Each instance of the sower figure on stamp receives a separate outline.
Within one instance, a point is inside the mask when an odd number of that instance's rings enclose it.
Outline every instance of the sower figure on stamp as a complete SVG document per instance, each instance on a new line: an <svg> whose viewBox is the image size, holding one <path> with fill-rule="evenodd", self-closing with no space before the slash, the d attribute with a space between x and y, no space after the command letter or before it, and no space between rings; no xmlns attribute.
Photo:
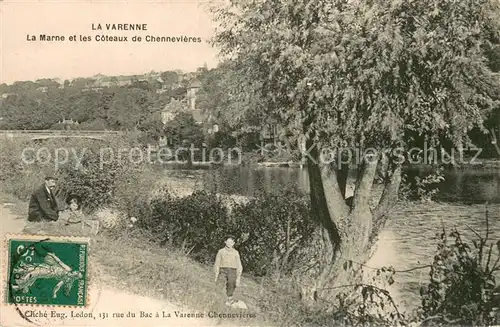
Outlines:
<svg viewBox="0 0 500 327"><path fill-rule="evenodd" d="M239 286L242 272L242 266L239 253L234 247L235 242L233 236L227 236L225 242L225 247L219 250L216 257L214 266L215 278L215 282L217 282L219 275L219 273L223 273L225 275L226 283L226 293L228 298L226 304L231 306L234 302L233 295L235 288Z"/></svg>
<svg viewBox="0 0 500 327"><path fill-rule="evenodd" d="M15 283L12 288L17 291L19 290L24 293L28 293L38 279L56 279L57 283L52 292L52 298L57 298L57 294L61 287L65 285L65 295L68 297L75 280L83 278L82 272L74 271L57 257L54 253L47 253L44 258L44 262L42 263L33 264L25 263L14 269Z"/></svg>
<svg viewBox="0 0 500 327"><path fill-rule="evenodd" d="M33 193L30 200L29 205L28 220L33 222L48 221L57 221L59 217L59 210L55 195L54 195L56 183L54 178L49 176L45 178L44 184Z"/></svg>

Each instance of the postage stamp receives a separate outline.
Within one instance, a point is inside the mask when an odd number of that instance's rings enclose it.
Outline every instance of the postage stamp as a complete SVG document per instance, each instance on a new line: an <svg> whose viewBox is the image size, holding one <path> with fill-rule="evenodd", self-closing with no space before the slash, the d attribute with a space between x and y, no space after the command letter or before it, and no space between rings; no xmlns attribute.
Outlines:
<svg viewBox="0 0 500 327"><path fill-rule="evenodd" d="M88 257L89 241L84 238L38 236L29 236L24 235L17 237L8 237L6 249L8 253L7 286L7 303L15 304L86 307L88 300Z"/></svg>

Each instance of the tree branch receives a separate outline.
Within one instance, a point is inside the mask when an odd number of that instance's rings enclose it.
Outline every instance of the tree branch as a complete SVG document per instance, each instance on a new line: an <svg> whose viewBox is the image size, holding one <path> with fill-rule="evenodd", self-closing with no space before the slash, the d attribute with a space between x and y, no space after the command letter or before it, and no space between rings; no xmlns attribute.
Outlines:
<svg viewBox="0 0 500 327"><path fill-rule="evenodd" d="M375 177L378 160L378 158L370 157L364 158L364 160L359 170L359 175L358 175L356 188L354 193L353 204L353 210L359 210L364 211L368 206L369 196L373 183Z"/></svg>
<svg viewBox="0 0 500 327"><path fill-rule="evenodd" d="M324 228L328 230L333 242L340 244L341 239L338 222L331 216L325 193L320 167L308 158L307 163L307 168L309 176L310 186L311 209L313 218L317 220Z"/></svg>
<svg viewBox="0 0 500 327"><path fill-rule="evenodd" d="M321 168L321 178L323 182L324 191L332 201L328 205L329 212L333 223L337 224L337 226L341 226L342 222L349 212L349 208L345 202L344 196L340 187L338 183L338 179L336 170L328 164L322 164L320 170Z"/></svg>
<svg viewBox="0 0 500 327"><path fill-rule="evenodd" d="M309 139L305 142L309 154L307 157L307 167L309 175L310 186L311 206L313 213L319 221L329 232L333 242L340 245L342 220L348 215L348 208L341 193L337 180L335 172L329 165L321 163L319 153L318 146Z"/></svg>
<svg viewBox="0 0 500 327"><path fill-rule="evenodd" d="M386 297L390 302L395 310L399 318L400 316L401 318L401 313L400 313L396 304L394 300L388 291L379 287L373 285L362 283L357 283L355 284L351 284L335 286L327 288L324 288L324 290L330 290L342 288L347 288L354 287L352 288L360 287L364 287L373 289L378 291L382 294L386 296Z"/></svg>
<svg viewBox="0 0 500 327"><path fill-rule="evenodd" d="M492 141L491 141L495 148L497 152L498 156L500 156L500 148L498 144L496 136L495 131L494 129L491 129L490 132L491 133Z"/></svg>
<svg viewBox="0 0 500 327"><path fill-rule="evenodd" d="M385 180L383 192L375 209L373 213L375 221L378 221L390 208L396 202L398 195L399 188L401 183L401 177L402 169L400 165L398 165L393 167L391 172L389 176L387 176Z"/></svg>
<svg viewBox="0 0 500 327"><path fill-rule="evenodd" d="M338 158L339 162L335 167L336 171L337 181L339 188L343 198L345 199L346 197L346 193L347 183L349 171L349 165L346 163L340 163L342 158L340 157Z"/></svg>

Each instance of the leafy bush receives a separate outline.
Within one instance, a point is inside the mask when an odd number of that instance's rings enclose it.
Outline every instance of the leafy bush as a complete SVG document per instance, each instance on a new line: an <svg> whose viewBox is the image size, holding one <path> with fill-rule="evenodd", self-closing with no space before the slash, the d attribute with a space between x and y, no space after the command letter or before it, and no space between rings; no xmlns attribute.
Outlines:
<svg viewBox="0 0 500 327"><path fill-rule="evenodd" d="M50 174L51 170L48 164L29 164L23 160L23 156L30 160L27 156L30 152L24 152L25 149L38 151L39 146L26 139L5 139L0 142L0 181L3 185L2 189L6 192L12 194L23 201L27 201L35 188L40 186L46 174ZM44 160L47 159L40 155L40 159Z"/></svg>
<svg viewBox="0 0 500 327"><path fill-rule="evenodd" d="M439 236L438 250L431 267L429 284L421 289L422 303L422 314L424 325L458 325L475 326L496 325L500 323L500 287L496 280L500 271L500 240L496 241L496 244L489 239L488 221L486 221L487 231L484 237L474 231L477 238L468 243L455 228L448 236L443 227L443 232Z"/></svg>
<svg viewBox="0 0 500 327"><path fill-rule="evenodd" d="M153 198L153 191L159 188L158 184L160 180L157 172L145 166L139 166L120 177L116 181L112 201L112 206L124 215L128 217L139 217L143 216L142 206Z"/></svg>
<svg viewBox="0 0 500 327"><path fill-rule="evenodd" d="M254 275L265 275L269 273L288 273L292 268L290 264L299 249L312 233L314 226L313 221L309 217L310 211L308 198L290 189L260 193L248 203L235 205L232 212L239 234L245 236L239 246L243 263Z"/></svg>
<svg viewBox="0 0 500 327"><path fill-rule="evenodd" d="M432 201L439 192L439 184L445 180L444 175L444 167L439 167L427 172L423 172L416 170L405 170L402 175L402 182L399 191L399 195L400 199L415 200L426 202Z"/></svg>
<svg viewBox="0 0 500 327"><path fill-rule="evenodd" d="M98 209L110 205L112 202L117 179L123 175L125 168L116 162L105 166L101 170L99 160L99 154L95 152L90 151L85 154L81 163L81 167L76 168L74 165L66 165L60 169L59 174L60 186L64 194L73 193L77 194L82 198L84 209L89 212L93 212Z"/></svg>
<svg viewBox="0 0 500 327"><path fill-rule="evenodd" d="M240 252L245 271L257 275L265 275L272 272L288 272L291 268L289 264L300 246L311 233L313 226L309 217L309 208L306 199L291 190L269 193L263 193L246 203L228 203L214 193L203 191L197 191L187 197L177 198L166 192L149 202L145 201L136 206L139 219L138 227L152 231L159 240L181 249L202 263L213 263L216 252L222 247L226 234L233 234L236 238L236 247Z"/></svg>
<svg viewBox="0 0 500 327"><path fill-rule="evenodd" d="M23 200L28 200L33 190L41 185L46 175L54 175L58 180L58 197L62 201L68 193L75 193L82 197L84 210L91 212L114 204L114 193L120 185L127 184L133 176L137 175L137 169L125 158L118 159L119 150L140 147L133 136L110 139L106 142L92 140L72 139L52 139L40 143L27 139L15 139L1 143L0 152L4 154L0 159L0 178L4 183L6 192L10 193ZM70 155L66 158L60 158L59 164L55 164L55 154L58 149L62 155L63 148ZM110 163L101 162L101 150L114 154L109 158ZM121 197L126 192L121 191ZM26 148L30 151L23 152Z"/></svg>
<svg viewBox="0 0 500 327"><path fill-rule="evenodd" d="M131 135L114 138L105 143L88 142L80 145L79 150L85 149L80 162L76 162L75 157L57 171L60 182L60 187L63 194L75 193L82 197L84 208L88 213L111 206L118 207L126 212L131 201L137 197L137 191L144 191L144 187L140 188L138 180L143 177L146 167L139 162L135 165L128 155L130 149L142 149L142 145L137 140L137 135ZM150 180L141 179L150 183Z"/></svg>
<svg viewBox="0 0 500 327"><path fill-rule="evenodd" d="M218 249L223 245L224 235L227 231L232 229L231 222L228 217L228 210L222 200L213 193L208 193L204 191L198 191L189 196L181 198L174 197L166 191L148 203L144 201L141 207L143 216L139 219L138 226L151 231L161 240L189 254L197 260L205 263L212 262Z"/></svg>
<svg viewBox="0 0 500 327"><path fill-rule="evenodd" d="M415 176L415 181L417 189L416 188L418 198L422 201L430 201L439 193L438 184L444 181L443 171L443 167L440 168L426 176L422 178L423 177Z"/></svg>

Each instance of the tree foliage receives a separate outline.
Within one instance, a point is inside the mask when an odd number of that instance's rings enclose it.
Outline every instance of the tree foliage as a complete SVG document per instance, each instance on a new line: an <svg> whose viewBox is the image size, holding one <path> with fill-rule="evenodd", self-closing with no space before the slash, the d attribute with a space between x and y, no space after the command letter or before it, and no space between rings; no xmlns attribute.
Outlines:
<svg viewBox="0 0 500 327"><path fill-rule="evenodd" d="M159 125L151 120L159 118L159 111L163 109L173 96L177 98L179 102L186 97L186 89L179 86L179 80L184 73L180 72L166 72L160 75L167 80L161 84L157 79L156 74L152 74L145 80L131 79L130 84L121 86L116 76L109 77L106 87L98 83L96 79L88 78L77 78L71 81L65 80L62 85L52 79L40 79L35 82L29 81L16 82L11 85L4 84L0 85L0 115L2 123L2 128L13 129L34 129L67 128L66 124L57 124L62 120L71 119L80 123L79 127L86 126L92 129L111 129L124 130L137 128L141 130L147 129L146 125L153 126L156 131ZM157 92L162 89L167 89L171 92ZM70 125L71 129L77 128Z"/></svg>
<svg viewBox="0 0 500 327"><path fill-rule="evenodd" d="M241 129L242 127L257 126L263 123L264 116L257 110L250 110L250 106L256 104L258 99L249 97L244 102L238 97L246 92L243 84L238 83L240 78L232 67L233 63L228 61L222 63L216 68L210 70L199 76L201 86L197 94L197 106L204 112L210 115L220 124L225 124L235 130ZM243 86L240 89L239 85Z"/></svg>
<svg viewBox="0 0 500 327"><path fill-rule="evenodd" d="M401 162L396 160L396 152L407 151L417 137L438 146L445 141L458 146L468 141L467 132L476 127L484 130L483 120L496 104L494 92L500 85L489 66L485 51L491 42L491 34L498 35L499 11L498 3L491 0L472 1L426 0L319 1L305 0L290 2L263 0L233 2L215 7L213 12L219 25L214 41L224 57L232 62L231 71L239 78L230 91L244 109L255 112L282 125L296 137L305 136L312 214L319 226L310 247L304 249L304 267L315 267L297 270L305 299L318 299L317 291L333 280L348 278L339 269L340 259L366 258L367 250L386 218L387 211L396 199L401 179ZM348 168L339 166L339 156L334 151L347 148L363 154L355 161L357 179L353 199L345 199ZM370 193L378 164L384 167L384 189L378 202L370 206ZM369 158L363 155L368 148L376 150Z"/></svg>
<svg viewBox="0 0 500 327"><path fill-rule="evenodd" d="M109 109L108 118L109 125L114 129L132 130L137 129L140 124L153 114L154 110L152 105L153 103L150 93L141 89L136 88L127 90L121 89L116 92Z"/></svg>
<svg viewBox="0 0 500 327"><path fill-rule="evenodd" d="M165 124L165 133L170 143L176 146L180 146L184 144L192 144L196 146L200 146L203 140L203 133L200 126L196 122L194 118L190 112L182 111L177 113L173 120L170 121Z"/></svg>
<svg viewBox="0 0 500 327"><path fill-rule="evenodd" d="M160 76L162 78L166 88L168 89L172 89L178 85L179 81L179 75L174 71L164 71L166 72L162 72Z"/></svg>
<svg viewBox="0 0 500 327"><path fill-rule="evenodd" d="M489 41L482 34L497 24L497 9L489 0L456 2L440 0L420 1L370 1L361 3L340 1L300 1L296 3L271 1L235 2L229 7L216 11L218 20L222 25L214 42L238 64L233 65L234 71L245 77L245 88L248 93L254 92L266 100L265 113L278 116L281 121L293 126L297 120L302 124L299 130L312 138L335 147L350 145L388 146L403 139L405 130L413 130L434 138L442 132L455 141L463 139L467 130L482 123L485 111L493 106L493 101L489 94L498 84L487 64L483 48Z"/></svg>

